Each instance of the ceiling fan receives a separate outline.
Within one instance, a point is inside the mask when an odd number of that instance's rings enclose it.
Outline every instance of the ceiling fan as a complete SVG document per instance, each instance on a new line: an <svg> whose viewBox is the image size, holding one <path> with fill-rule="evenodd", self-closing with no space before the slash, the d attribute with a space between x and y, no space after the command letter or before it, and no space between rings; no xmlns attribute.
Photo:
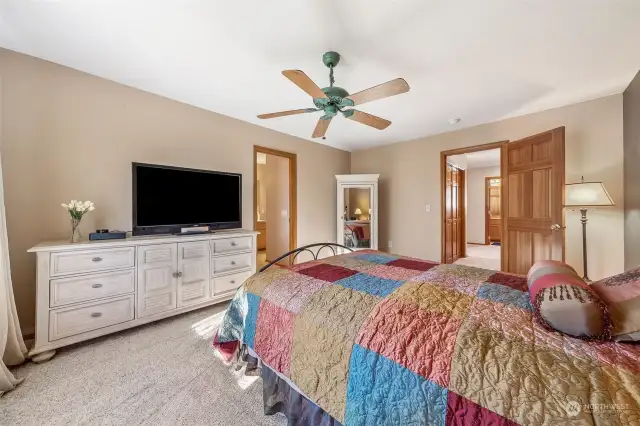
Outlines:
<svg viewBox="0 0 640 426"><path fill-rule="evenodd" d="M324 115L319 119L312 135L313 138L324 137L332 118L341 113L344 117L375 128L382 131L392 123L385 119L351 108L368 102L408 92L410 87L404 79L398 78L351 95L343 88L334 85L335 80L333 75L334 71L340 60L340 54L331 51L323 54L323 62L330 70L329 74L330 86L320 89L302 70L283 70L282 74L307 93L313 97L313 101L316 108L309 108L277 112L273 113L258 115L259 119L267 119L284 116L323 111Z"/></svg>

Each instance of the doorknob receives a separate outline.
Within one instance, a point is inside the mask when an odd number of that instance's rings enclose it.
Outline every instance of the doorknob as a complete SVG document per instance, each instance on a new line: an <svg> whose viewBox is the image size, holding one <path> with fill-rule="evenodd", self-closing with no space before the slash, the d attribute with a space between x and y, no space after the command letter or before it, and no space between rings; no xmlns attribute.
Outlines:
<svg viewBox="0 0 640 426"><path fill-rule="evenodd" d="M558 231L566 227L564 227L558 224L554 224L549 228L553 231Z"/></svg>

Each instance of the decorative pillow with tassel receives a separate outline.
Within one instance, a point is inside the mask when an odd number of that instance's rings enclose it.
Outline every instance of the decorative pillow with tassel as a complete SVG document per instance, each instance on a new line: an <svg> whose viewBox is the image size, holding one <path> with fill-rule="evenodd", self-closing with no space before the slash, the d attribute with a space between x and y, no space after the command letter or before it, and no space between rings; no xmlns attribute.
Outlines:
<svg viewBox="0 0 640 426"><path fill-rule="evenodd" d="M640 341L640 267L618 275L603 279L592 284L591 287L600 297L606 304L609 311L613 325L612 330L613 339L620 341Z"/></svg>
<svg viewBox="0 0 640 426"><path fill-rule="evenodd" d="M573 268L563 262L555 261L540 261L533 265L529 271L528 276L529 294L537 320L546 327L566 334L575 337L587 340L609 340L611 336L611 323L607 307L595 291L580 278Z"/></svg>

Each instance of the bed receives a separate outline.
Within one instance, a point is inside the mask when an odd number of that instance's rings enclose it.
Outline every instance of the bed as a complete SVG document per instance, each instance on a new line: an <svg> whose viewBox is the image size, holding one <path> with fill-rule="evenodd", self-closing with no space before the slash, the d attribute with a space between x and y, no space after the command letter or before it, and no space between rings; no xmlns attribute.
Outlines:
<svg viewBox="0 0 640 426"><path fill-rule="evenodd" d="M249 278L233 298L213 345L227 361L242 359L262 368L266 414L280 411L287 415L290 425L561 425L570 424L623 425L640 423L640 346L611 342L589 342L546 330L534 320L525 277L460 265L447 265L368 250L316 259L286 268L270 268Z"/></svg>

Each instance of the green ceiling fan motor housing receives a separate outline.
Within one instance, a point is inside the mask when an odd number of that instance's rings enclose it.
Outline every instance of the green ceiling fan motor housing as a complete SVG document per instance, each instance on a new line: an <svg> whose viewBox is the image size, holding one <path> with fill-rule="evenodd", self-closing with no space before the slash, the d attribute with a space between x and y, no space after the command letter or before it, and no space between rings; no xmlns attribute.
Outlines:
<svg viewBox="0 0 640 426"><path fill-rule="evenodd" d="M354 106L354 102L349 99L345 99L350 93L342 87L334 86L335 81L333 73L340 60L340 55L336 52L331 51L325 53L323 56L323 62L330 70L329 81L330 79L330 86L321 89L327 96L327 98L314 98L313 101L317 108L324 111L325 115L320 118L327 119L337 116L338 112L343 112L342 108L350 106Z"/></svg>

